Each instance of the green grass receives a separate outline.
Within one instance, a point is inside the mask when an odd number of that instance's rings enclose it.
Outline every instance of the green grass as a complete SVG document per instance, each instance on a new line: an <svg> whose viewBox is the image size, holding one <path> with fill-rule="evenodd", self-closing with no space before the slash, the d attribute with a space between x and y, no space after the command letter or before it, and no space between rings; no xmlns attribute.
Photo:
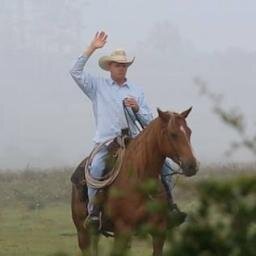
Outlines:
<svg viewBox="0 0 256 256"><path fill-rule="evenodd" d="M76 240L74 227L72 226L69 207L66 205L60 205L58 206L53 206L38 210L30 210L23 207L9 207L1 210L1 214L0 219L1 223L0 242L1 246L0 253L1 256L32 255L53 255L57 252L66 252L72 254L76 249Z"/></svg>
<svg viewBox="0 0 256 256"><path fill-rule="evenodd" d="M17 207L8 207L4 209L1 209L0 221L1 225L0 238L0 256L52 256L58 256L79 255L79 251L76 238L76 231L71 219L70 207L66 204L58 204L60 205L46 207L43 209L38 209L32 210L21 206ZM150 255L151 251L151 246L149 242L135 240L133 243L133 248L131 252L135 255ZM105 239L107 238L102 237L99 244L101 253L101 255L108 255L113 241L111 238Z"/></svg>

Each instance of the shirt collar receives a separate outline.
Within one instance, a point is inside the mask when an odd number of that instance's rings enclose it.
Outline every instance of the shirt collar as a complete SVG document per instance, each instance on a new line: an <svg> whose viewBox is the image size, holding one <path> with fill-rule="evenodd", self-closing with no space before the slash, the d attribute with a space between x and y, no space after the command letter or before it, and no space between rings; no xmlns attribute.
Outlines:
<svg viewBox="0 0 256 256"><path fill-rule="evenodd" d="M116 85L117 86L124 87L125 86L130 87L130 85L126 77L126 80L121 86L116 83L111 77L110 79L111 85Z"/></svg>

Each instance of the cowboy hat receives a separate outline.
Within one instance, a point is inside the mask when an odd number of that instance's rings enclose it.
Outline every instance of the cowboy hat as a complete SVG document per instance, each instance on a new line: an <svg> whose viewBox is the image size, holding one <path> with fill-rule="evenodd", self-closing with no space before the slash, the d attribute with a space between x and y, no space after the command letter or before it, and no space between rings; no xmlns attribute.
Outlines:
<svg viewBox="0 0 256 256"><path fill-rule="evenodd" d="M109 63L114 62L120 63L124 63L128 65L126 66L130 66L134 61L135 57L131 58L128 58L124 50L122 49L116 49L115 51L110 54L110 56L104 56L99 59L99 66L104 70L109 71Z"/></svg>

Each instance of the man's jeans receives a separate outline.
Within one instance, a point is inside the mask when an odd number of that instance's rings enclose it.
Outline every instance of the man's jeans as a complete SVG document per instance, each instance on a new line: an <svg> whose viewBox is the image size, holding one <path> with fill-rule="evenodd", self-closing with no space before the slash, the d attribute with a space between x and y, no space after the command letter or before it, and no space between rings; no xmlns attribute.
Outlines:
<svg viewBox="0 0 256 256"><path fill-rule="evenodd" d="M94 178L99 179L102 177L104 169L105 169L105 160L107 156L108 152L107 150L107 146L104 145L101 149L94 157L91 164L90 169L91 174ZM165 165L167 164L164 164L161 170L161 179L166 189L171 191L171 174L172 170ZM93 188L89 186L88 187L88 195L89 199L88 208L89 215L93 214L94 207L94 203L93 202L97 193L98 189ZM166 159L166 163L167 162L170 167L171 165L170 160Z"/></svg>

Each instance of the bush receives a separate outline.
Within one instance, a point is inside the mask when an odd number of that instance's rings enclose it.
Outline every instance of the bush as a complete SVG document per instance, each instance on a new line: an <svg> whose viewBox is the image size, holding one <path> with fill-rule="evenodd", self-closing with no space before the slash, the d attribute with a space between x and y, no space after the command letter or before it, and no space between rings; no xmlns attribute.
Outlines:
<svg viewBox="0 0 256 256"><path fill-rule="evenodd" d="M197 188L199 195L199 202L198 206L192 214L188 223L184 225L180 232L174 232L170 234L168 238L170 245L166 255L176 255L185 256L189 255L206 256L216 255L223 256L231 255L238 256L248 256L255 255L256 247L256 204L255 200L256 196L256 176L250 177L242 177L233 179L229 181L205 181L197 183Z"/></svg>

